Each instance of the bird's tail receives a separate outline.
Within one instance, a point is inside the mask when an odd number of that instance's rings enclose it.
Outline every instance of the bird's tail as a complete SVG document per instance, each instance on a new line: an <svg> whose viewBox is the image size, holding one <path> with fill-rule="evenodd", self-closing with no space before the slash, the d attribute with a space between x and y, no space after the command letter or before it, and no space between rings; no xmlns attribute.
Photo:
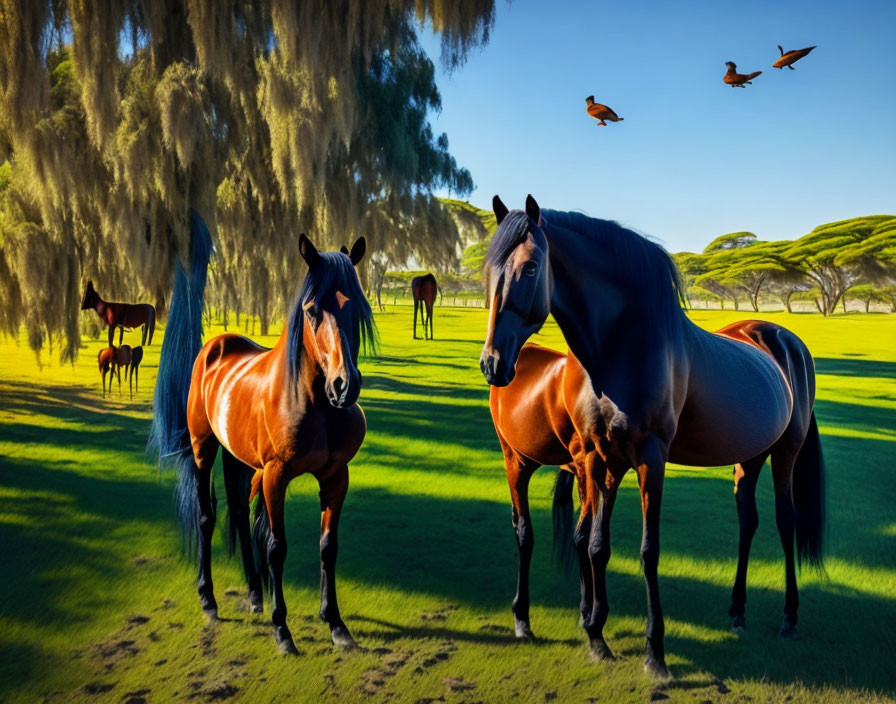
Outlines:
<svg viewBox="0 0 896 704"><path fill-rule="evenodd" d="M762 71L758 71L751 73L747 76L747 80L751 80L756 77L762 74Z"/></svg>

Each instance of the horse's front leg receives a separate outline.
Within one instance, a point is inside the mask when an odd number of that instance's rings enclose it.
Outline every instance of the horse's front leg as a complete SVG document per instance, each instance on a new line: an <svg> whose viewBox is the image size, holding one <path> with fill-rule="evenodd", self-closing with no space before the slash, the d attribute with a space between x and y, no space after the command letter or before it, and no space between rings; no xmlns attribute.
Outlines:
<svg viewBox="0 0 896 704"><path fill-rule="evenodd" d="M598 660L611 660L615 658L602 633L609 614L609 607L606 586L606 572L611 553L611 540L610 523L618 489L618 482L610 475L602 458L595 452L591 452L586 460L586 477L590 485L591 496L589 503L593 515L591 531L587 549L592 576L592 602L589 612L584 621L584 626L589 638L589 647L592 657Z"/></svg>
<svg viewBox="0 0 896 704"><path fill-rule="evenodd" d="M530 603L529 576L532 554L534 547L534 533L530 513L528 497L528 489L531 476L540 465L524 459L505 450L505 464L512 502L512 518L519 554L519 565L517 589L512 605L515 635L519 639L528 640L534 638L530 624Z"/></svg>
<svg viewBox="0 0 896 704"><path fill-rule="evenodd" d="M658 585L658 565L660 550L660 514L665 468L668 452L656 436L650 436L643 447L637 470L640 488L643 518L643 529L641 551L641 559L647 590L647 641L644 671L657 680L668 680L670 675L665 662L664 645L664 623Z"/></svg>
<svg viewBox="0 0 896 704"><path fill-rule="evenodd" d="M283 590L283 572L287 551L284 516L286 490L288 482L283 464L279 462L270 462L264 466L262 481L263 493L270 532L266 547L267 559L272 580L272 621L275 632L275 639L280 651L285 654L295 655L299 654L286 623L287 610Z"/></svg>
<svg viewBox="0 0 896 704"><path fill-rule="evenodd" d="M321 594L320 617L330 626L332 642L340 648L352 648L356 643L341 618L336 595L335 568L338 551L338 524L342 506L348 489L348 467L344 466L335 473L320 481L321 528L320 547L321 571Z"/></svg>

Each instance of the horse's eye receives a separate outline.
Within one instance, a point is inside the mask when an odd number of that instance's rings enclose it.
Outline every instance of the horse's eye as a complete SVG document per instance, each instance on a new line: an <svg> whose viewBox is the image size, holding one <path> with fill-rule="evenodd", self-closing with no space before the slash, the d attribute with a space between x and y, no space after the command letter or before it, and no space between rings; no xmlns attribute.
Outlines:
<svg viewBox="0 0 896 704"><path fill-rule="evenodd" d="M527 261L523 266L523 274L528 277L532 277L536 274L538 267L536 262L532 261Z"/></svg>

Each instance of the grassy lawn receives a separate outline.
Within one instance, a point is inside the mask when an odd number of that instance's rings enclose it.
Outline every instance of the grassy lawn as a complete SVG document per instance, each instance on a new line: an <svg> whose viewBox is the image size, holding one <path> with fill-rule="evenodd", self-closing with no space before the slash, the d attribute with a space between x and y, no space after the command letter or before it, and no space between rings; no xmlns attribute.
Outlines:
<svg viewBox="0 0 896 704"><path fill-rule="evenodd" d="M95 702L325 701L464 702L584 702L591 701L774 702L893 701L896 682L896 315L760 315L794 329L816 356L819 392L817 408L828 472L829 544L826 575L802 573L799 642L782 642L775 636L783 614L783 562L775 524L770 471L764 470L757 498L760 516L748 583L748 634L740 639L728 631L727 605L735 569L737 522L730 467L705 470L670 467L665 490L660 581L666 618L668 663L676 679L660 692L641 673L646 598L638 560L641 520L636 482L628 475L614 513L607 638L620 660L607 664L590 662L578 618L578 579L561 573L550 558L550 468L539 470L530 489L537 540L532 573L534 644L515 643L509 606L514 593L517 558L501 456L487 410L487 388L477 367L487 313L482 309L437 308L434 342L411 341L411 307L393 307L377 317L382 343L380 358L362 362L368 436L351 468L351 486L343 514L337 572L341 611L363 651L335 652L324 624L318 622L318 509L315 480L303 477L292 484L287 509L289 548L285 578L289 622L302 656L288 659L277 653L266 614L248 614L241 566L226 556L220 511L213 561L221 623L205 624L195 591L195 568L183 557L174 515L171 474L147 464L144 452L162 329L143 361L140 394L102 397L95 361L101 342L89 341L73 367L46 362L41 370L24 342L0 341L0 620L0 701ZM750 314L696 310L695 321L711 330ZM535 341L564 349L558 329L550 324ZM223 509L223 484L218 476L219 507Z"/></svg>

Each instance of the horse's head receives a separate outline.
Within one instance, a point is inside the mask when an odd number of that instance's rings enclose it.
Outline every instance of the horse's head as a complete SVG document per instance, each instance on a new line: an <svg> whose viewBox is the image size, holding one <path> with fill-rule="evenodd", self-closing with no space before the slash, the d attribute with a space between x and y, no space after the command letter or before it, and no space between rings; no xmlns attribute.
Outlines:
<svg viewBox="0 0 896 704"><path fill-rule="evenodd" d="M86 310L94 308L99 299L98 295L94 289L92 282L88 280L81 306L81 310Z"/></svg>
<svg viewBox="0 0 896 704"><path fill-rule="evenodd" d="M553 283L548 258L548 244L545 236L539 207L533 197L528 195L525 210L509 211L497 195L493 200L493 206L498 225L485 259L484 278L490 311L487 335L480 362L481 369L488 383L495 386L505 386L512 381L519 352L528 338L542 327L549 313Z"/></svg>
<svg viewBox="0 0 896 704"><path fill-rule="evenodd" d="M365 238L359 238L349 251L345 248L339 252L319 252L304 234L300 237L299 250L309 269L298 303L302 310L295 313L302 316L302 346L323 374L325 393L331 405L339 409L355 404L360 392L362 377L357 365L358 356L362 338L372 340L373 331L372 312L354 268L362 258L366 249Z"/></svg>

